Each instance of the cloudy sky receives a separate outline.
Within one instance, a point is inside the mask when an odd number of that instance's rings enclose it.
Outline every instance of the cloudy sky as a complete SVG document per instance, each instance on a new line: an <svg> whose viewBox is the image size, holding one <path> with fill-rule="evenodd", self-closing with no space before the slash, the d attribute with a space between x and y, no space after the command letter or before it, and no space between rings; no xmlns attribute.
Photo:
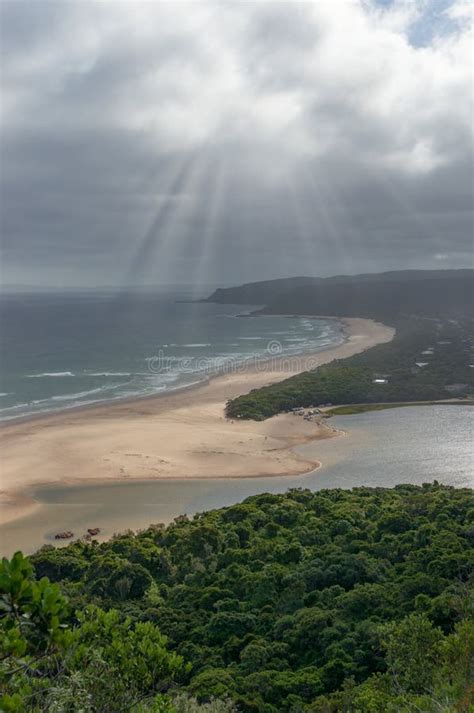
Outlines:
<svg viewBox="0 0 474 713"><path fill-rule="evenodd" d="M407 268L465 267L470 264L473 217L473 145L472 2L464 0L316 0L305 2L168 2L61 0L1 0L2 105L1 178L3 280L9 283L87 285L187 282L230 283L301 274L323 275Z"/></svg>

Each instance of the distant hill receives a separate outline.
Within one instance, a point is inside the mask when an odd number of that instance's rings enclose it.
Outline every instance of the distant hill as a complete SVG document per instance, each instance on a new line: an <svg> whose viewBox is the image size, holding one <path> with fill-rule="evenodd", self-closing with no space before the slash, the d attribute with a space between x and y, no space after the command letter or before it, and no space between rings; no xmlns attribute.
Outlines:
<svg viewBox="0 0 474 713"><path fill-rule="evenodd" d="M245 284L237 287L217 289L206 301L231 304L255 304L265 305L264 311L268 313L291 314L309 314L379 318L397 318L414 314L418 315L446 317L472 314L474 305L474 269L432 271L412 270L322 278L314 277L297 277Z"/></svg>

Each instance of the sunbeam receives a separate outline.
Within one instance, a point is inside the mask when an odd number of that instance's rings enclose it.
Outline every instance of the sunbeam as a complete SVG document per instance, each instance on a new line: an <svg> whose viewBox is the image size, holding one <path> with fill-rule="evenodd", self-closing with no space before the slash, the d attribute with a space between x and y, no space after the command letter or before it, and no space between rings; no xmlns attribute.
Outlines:
<svg viewBox="0 0 474 713"><path fill-rule="evenodd" d="M228 170L222 157L219 153L216 158L210 159L207 169L206 181L201 186L201 197L206 203L206 208L202 230L199 230L195 240L195 246L196 256L194 270L194 279L197 286L207 284L212 281L216 252L218 248L217 243L222 236L219 234L221 230L225 196L228 189Z"/></svg>
<svg viewBox="0 0 474 713"><path fill-rule="evenodd" d="M152 260L155 259L160 249L163 249L170 236L171 230L177 216L183 209L182 195L189 186L191 173L195 168L198 154L194 153L183 158L181 163L177 166L174 173L169 178L166 186L160 188L159 204L154 217L146 233L140 238L136 239L134 243L134 254L129 264L124 284L133 284L142 282L147 272L151 270Z"/></svg>
<svg viewBox="0 0 474 713"><path fill-rule="evenodd" d="M301 226L300 230L304 241L304 250L312 262L312 275L320 269L320 263L328 260L325 251L331 254L331 258L340 264L343 272L351 272L351 266L350 247L345 233L347 226L340 216L341 210L341 198L338 187L330 183L330 176L326 175L324 181L319 177L318 172L303 165L300 169L296 182L292 183L291 197L296 222Z"/></svg>

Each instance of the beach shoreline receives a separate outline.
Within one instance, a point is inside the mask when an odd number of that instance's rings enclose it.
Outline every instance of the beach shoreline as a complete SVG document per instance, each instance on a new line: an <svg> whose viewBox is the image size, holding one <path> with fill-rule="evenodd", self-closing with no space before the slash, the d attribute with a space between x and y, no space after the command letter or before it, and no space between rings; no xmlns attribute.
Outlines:
<svg viewBox="0 0 474 713"><path fill-rule="evenodd" d="M2 449L0 499L0 524L21 518L38 506L30 491L43 485L88 482L123 482L130 480L240 478L301 475L321 466L318 460L307 461L293 451L294 446L319 438L333 437L338 432L323 421L306 421L288 414L281 414L262 422L226 419L224 411L226 400L336 359L342 359L393 339L394 329L373 321L351 318L338 320L344 325L345 341L340 345L309 354L263 360L253 366L241 365L230 373L217 374L200 383L165 393L91 405L5 422L0 425L0 445Z"/></svg>
<svg viewBox="0 0 474 713"><path fill-rule="evenodd" d="M266 371L269 364L276 365L290 361L306 360L328 351L337 349L345 344L351 336L351 328L350 323L353 318L341 318L330 316L300 315L280 315L292 319L299 316L317 320L332 321L340 323L343 340L340 345L327 345L315 352L288 353L284 355L250 357L246 360L236 361L210 370L197 380L191 383L176 386L168 390L145 394L139 393L110 399L100 400L91 403L79 404L46 411L26 414L3 419L0 419L0 436L3 429L14 425L35 422L55 416L74 414L84 411L88 412L96 409L112 407L130 403L134 404L144 401L159 399L166 399L173 395L187 392L202 388L213 380L229 373L248 371L248 364L257 365L257 370ZM260 310L253 312L239 314L235 317L259 317ZM285 370L281 369L285 379L289 375Z"/></svg>

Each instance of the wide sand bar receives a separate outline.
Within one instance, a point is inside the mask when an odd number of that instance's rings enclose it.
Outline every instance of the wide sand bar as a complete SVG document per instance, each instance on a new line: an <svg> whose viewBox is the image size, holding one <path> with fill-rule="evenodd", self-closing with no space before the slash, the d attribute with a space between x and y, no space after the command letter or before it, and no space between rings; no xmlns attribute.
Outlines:
<svg viewBox="0 0 474 713"><path fill-rule="evenodd" d="M329 437L335 433L330 425L283 414L261 422L229 420L224 416L225 401L251 390L331 361L347 357L393 339L394 329L370 320L350 318L343 320L347 339L342 345L313 354L249 364L213 378L198 387L156 396L92 406L4 424L0 428L1 467L0 476L0 522L4 523L25 514L37 505L28 492L38 484L73 483L95 480L160 479L172 478L280 476L302 474L319 466L318 462L305 460L292 451L293 446L316 438Z"/></svg>

